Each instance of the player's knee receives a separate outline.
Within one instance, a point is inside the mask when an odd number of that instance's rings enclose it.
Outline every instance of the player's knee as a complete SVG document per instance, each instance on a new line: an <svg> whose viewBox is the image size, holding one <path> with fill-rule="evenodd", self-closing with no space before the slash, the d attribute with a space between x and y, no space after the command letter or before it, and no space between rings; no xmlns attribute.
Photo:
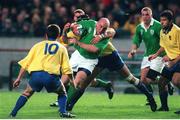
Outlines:
<svg viewBox="0 0 180 120"><path fill-rule="evenodd" d="M22 95L27 97L27 98L31 97L34 92L30 90L25 90L22 94Z"/></svg>
<svg viewBox="0 0 180 120"><path fill-rule="evenodd" d="M131 74L125 79L131 84L138 85L139 83L139 79L135 77Z"/></svg>
<svg viewBox="0 0 180 120"><path fill-rule="evenodd" d="M172 83L180 89L180 77L176 76L174 77L173 75Z"/></svg>
<svg viewBox="0 0 180 120"><path fill-rule="evenodd" d="M154 70L150 69L149 70L147 74L146 78L153 80L156 80L157 76L161 74L160 73Z"/></svg>

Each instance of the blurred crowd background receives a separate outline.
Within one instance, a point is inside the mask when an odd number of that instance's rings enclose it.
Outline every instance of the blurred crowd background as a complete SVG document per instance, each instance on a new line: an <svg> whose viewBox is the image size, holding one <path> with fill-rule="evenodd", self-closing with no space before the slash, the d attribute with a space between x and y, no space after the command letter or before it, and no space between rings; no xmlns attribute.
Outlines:
<svg viewBox="0 0 180 120"><path fill-rule="evenodd" d="M58 24L63 29L64 24L68 22L72 22L73 16L73 11L79 8L83 9L91 18L97 20L102 17L108 17L111 22L111 26L116 29L117 33L116 37L131 36L133 35L135 31L136 25L140 23L140 11L142 7L147 6L153 9L153 15L155 19L159 20L159 14L165 9L169 9L173 11L175 16L174 22L180 27L180 11L179 4L178 0L0 0L0 36L25 37L41 37L44 35L45 29L48 24L54 23Z"/></svg>

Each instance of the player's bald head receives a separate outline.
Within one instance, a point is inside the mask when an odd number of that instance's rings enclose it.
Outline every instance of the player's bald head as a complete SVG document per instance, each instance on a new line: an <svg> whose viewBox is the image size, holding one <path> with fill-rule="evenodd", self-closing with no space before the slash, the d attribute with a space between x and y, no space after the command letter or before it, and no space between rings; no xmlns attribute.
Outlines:
<svg viewBox="0 0 180 120"><path fill-rule="evenodd" d="M96 25L96 30L98 35L99 34L105 32L105 31L110 25L110 23L108 19L106 18L103 18L99 19L99 20Z"/></svg>
<svg viewBox="0 0 180 120"><path fill-rule="evenodd" d="M102 24L104 28L108 28L110 25L109 19L107 18L101 18L98 22Z"/></svg>

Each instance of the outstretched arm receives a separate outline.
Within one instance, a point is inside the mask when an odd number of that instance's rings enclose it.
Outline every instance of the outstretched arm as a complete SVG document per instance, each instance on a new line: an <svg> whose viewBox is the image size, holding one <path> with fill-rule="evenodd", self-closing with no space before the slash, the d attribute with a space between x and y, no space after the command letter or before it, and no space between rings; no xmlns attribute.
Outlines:
<svg viewBox="0 0 180 120"><path fill-rule="evenodd" d="M91 44L86 44L81 42L74 38L70 38L69 40L69 44L70 43L76 44L82 48L83 48L88 51L93 53L97 53L99 50L95 45Z"/></svg>
<svg viewBox="0 0 180 120"><path fill-rule="evenodd" d="M14 81L13 86L14 88L18 87L20 83L22 78L24 75L26 71L24 68L21 68L19 72L19 74L16 80Z"/></svg>

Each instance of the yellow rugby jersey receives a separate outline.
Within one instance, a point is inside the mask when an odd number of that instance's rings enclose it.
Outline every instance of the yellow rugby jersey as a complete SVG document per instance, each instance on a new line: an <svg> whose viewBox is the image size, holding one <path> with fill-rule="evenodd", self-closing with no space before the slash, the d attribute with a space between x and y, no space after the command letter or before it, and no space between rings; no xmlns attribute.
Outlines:
<svg viewBox="0 0 180 120"><path fill-rule="evenodd" d="M110 41L109 40L107 47L106 45L106 49L105 47L104 49L100 55L101 56L105 56L111 54L112 54L112 52L116 50L116 49ZM114 31L114 35L113 35L114 37L115 33L114 29L113 28L109 28L106 30L106 34L110 34ZM111 39L112 41L112 38Z"/></svg>
<svg viewBox="0 0 180 120"><path fill-rule="evenodd" d="M80 36L75 35L72 31L70 31L67 33L67 37L70 38L74 38L78 40L80 39Z"/></svg>
<svg viewBox="0 0 180 120"><path fill-rule="evenodd" d="M30 73L33 71L45 71L49 73L49 74L53 74L60 75L60 73L65 74L72 74L72 70L70 65L69 60L68 54L66 48L58 42L56 41L51 41L45 40L43 41L38 43L33 46L26 57L20 61L18 62L21 67L25 69Z"/></svg>
<svg viewBox="0 0 180 120"><path fill-rule="evenodd" d="M63 36L59 37L59 41L57 42L61 42L59 43L66 47L69 45L63 41L62 37Z"/></svg>
<svg viewBox="0 0 180 120"><path fill-rule="evenodd" d="M163 32L161 29L160 36L160 46L162 46L164 48L167 55L170 59L174 59L178 56L180 55L180 29L177 25L173 24L173 26L169 32L167 34L163 33Z"/></svg>
<svg viewBox="0 0 180 120"><path fill-rule="evenodd" d="M111 42L108 42L108 44L104 49L100 55L101 56L105 56L111 54L112 54L112 52L116 50L116 49Z"/></svg>

